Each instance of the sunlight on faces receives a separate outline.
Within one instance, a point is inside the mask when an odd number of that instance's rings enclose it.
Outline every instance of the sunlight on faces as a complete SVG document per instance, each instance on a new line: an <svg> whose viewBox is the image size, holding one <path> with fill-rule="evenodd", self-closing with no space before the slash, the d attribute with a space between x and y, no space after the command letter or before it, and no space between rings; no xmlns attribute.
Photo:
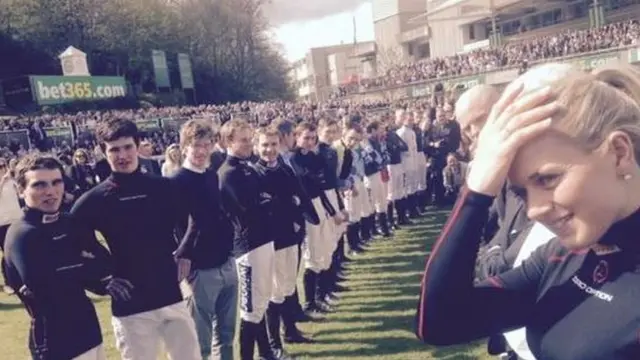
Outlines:
<svg viewBox="0 0 640 360"><path fill-rule="evenodd" d="M399 127L403 125L404 123L405 110L397 110L395 115L395 125Z"/></svg>
<svg viewBox="0 0 640 360"><path fill-rule="evenodd" d="M106 158L113 172L126 174L135 172L137 169L139 164L138 157L138 148L133 137L125 137L114 140L105 142L105 148Z"/></svg>
<svg viewBox="0 0 640 360"><path fill-rule="evenodd" d="M458 160L455 155L451 154L450 153L447 157L447 165L453 167L458 165Z"/></svg>
<svg viewBox="0 0 640 360"><path fill-rule="evenodd" d="M292 149L295 145L296 139L293 133L290 133L282 135L282 144L288 149Z"/></svg>
<svg viewBox="0 0 640 360"><path fill-rule="evenodd" d="M145 141L140 144L139 149L138 151L141 156L146 157L151 157L153 154L153 147L151 143Z"/></svg>
<svg viewBox="0 0 640 360"><path fill-rule="evenodd" d="M180 150L178 147L173 147L169 152L169 157L173 162L178 163L180 162L181 155Z"/></svg>
<svg viewBox="0 0 640 360"><path fill-rule="evenodd" d="M598 240L615 220L625 196L615 169L615 162L611 157L594 152L588 152L572 138L557 131L550 131L526 144L518 151L510 171L510 179L517 193L526 200L528 217L545 225L558 236L563 245L572 249L579 249L591 246Z"/></svg>
<svg viewBox="0 0 640 360"><path fill-rule="evenodd" d="M206 138L208 139L196 139L192 142L186 146L185 153L186 159L194 166L201 169L207 168L209 165L211 155L213 151L214 145L213 140Z"/></svg>
<svg viewBox="0 0 640 360"><path fill-rule="evenodd" d="M320 138L324 141L328 143L330 143L334 142L337 138L339 133L338 126L336 125L331 125L322 128L319 133Z"/></svg>
<svg viewBox="0 0 640 360"><path fill-rule="evenodd" d="M20 195L24 200L27 207L39 210L45 213L54 213L58 212L62 202L64 193L64 182L60 170L56 169L38 169L25 172L25 187L20 189Z"/></svg>
<svg viewBox="0 0 640 360"><path fill-rule="evenodd" d="M407 112L404 113L402 125L409 127L412 127L414 123L414 118L412 113L407 111Z"/></svg>
<svg viewBox="0 0 640 360"><path fill-rule="evenodd" d="M443 107L444 115L447 120L451 120L454 119L455 116L453 107L448 103L447 103L443 105Z"/></svg>
<svg viewBox="0 0 640 360"><path fill-rule="evenodd" d="M280 146L280 140L278 135L259 134L257 144L259 158L268 163L272 163L276 161L278 157L278 150Z"/></svg>
<svg viewBox="0 0 640 360"><path fill-rule="evenodd" d="M297 143L298 147L307 151L313 151L316 145L316 140L317 136L315 131L305 130L304 129L297 137Z"/></svg>
<svg viewBox="0 0 640 360"><path fill-rule="evenodd" d="M253 133L251 127L243 127L236 130L232 138L229 140L228 147L230 153L239 158L244 159L248 158L251 156L253 148Z"/></svg>
<svg viewBox="0 0 640 360"><path fill-rule="evenodd" d="M559 102L568 110L553 117L552 128L520 147L517 152L508 176L519 193L526 199L528 216L533 220L541 222L558 236L563 245L572 249L585 249L597 243L611 225L636 211L640 200L638 190L640 173L635 154L640 137L640 112L637 103L606 82L625 78L624 71L615 71L607 75L613 80L583 73L575 73L553 84Z"/></svg>
<svg viewBox="0 0 640 360"><path fill-rule="evenodd" d="M470 141L472 146L475 146L475 143L481 130L485 124L491 108L491 105L479 106L472 106L472 103L464 103L456 106L456 117L464 134Z"/></svg>
<svg viewBox="0 0 640 360"><path fill-rule="evenodd" d="M358 145L358 144L361 140L361 135L355 130L351 129L346 132L344 136L344 141L347 148L352 149Z"/></svg>

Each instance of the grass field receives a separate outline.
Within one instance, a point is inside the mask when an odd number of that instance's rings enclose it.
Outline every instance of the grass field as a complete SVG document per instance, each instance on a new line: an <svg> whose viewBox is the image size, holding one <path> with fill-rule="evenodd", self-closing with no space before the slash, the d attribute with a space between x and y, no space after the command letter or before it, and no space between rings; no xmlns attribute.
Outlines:
<svg viewBox="0 0 640 360"><path fill-rule="evenodd" d="M420 281L426 255L436 238L448 213L444 211L431 211L430 215L421 219L413 226L400 230L392 240L376 240L370 250L349 265L349 282L345 283L351 290L343 295L337 311L321 322L301 324L302 330L313 336L317 343L311 345L287 346L288 351L300 359L347 359L351 360L370 359L407 360L442 359L457 360L488 360L483 343L471 344L467 346L444 348L429 348L417 341L413 331ZM15 297L0 294L0 360L21 360L29 358L26 349L26 340L28 321L26 313ZM109 299L100 297L95 302L101 320L108 360L119 359L114 343L110 322Z"/></svg>

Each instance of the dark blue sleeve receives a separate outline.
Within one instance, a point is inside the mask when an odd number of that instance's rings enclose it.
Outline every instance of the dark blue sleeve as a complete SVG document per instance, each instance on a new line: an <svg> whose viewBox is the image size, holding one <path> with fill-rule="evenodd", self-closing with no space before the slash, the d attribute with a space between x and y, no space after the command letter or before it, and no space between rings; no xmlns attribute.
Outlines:
<svg viewBox="0 0 640 360"><path fill-rule="evenodd" d="M300 203L299 207L302 214L305 220L309 223L313 225L319 225L320 219L313 205L312 200L308 195L302 184L301 179L294 173L293 169L286 167L285 170L289 175L290 180L291 178L291 185L293 189L293 194L298 197Z"/></svg>
<svg viewBox="0 0 640 360"><path fill-rule="evenodd" d="M20 284L9 284L12 286L20 285L15 290L20 292L22 286L24 286L41 299L47 299L47 297L55 293L56 283L49 271L38 271L47 265L47 261L37 249L36 231L23 228L20 224L14 224L9 229L6 236L5 261L9 268L15 270L20 280Z"/></svg>
<svg viewBox="0 0 640 360"><path fill-rule="evenodd" d="M525 325L535 305L537 290L547 263L544 253L545 249L538 249L522 266L474 285L474 271L482 227L493 198L468 191L464 188L428 259L423 277L417 316L417 335L423 342L434 345L448 345L464 343Z"/></svg>
<svg viewBox="0 0 640 360"><path fill-rule="evenodd" d="M100 295L107 295L106 286L109 280L113 275L114 269L114 265L112 261L111 255L107 249L99 243L93 230L86 227L80 224L75 224L75 229L78 233L77 239L80 241L80 246L85 256L83 276L85 281L85 288L94 293Z"/></svg>
<svg viewBox="0 0 640 360"><path fill-rule="evenodd" d="M184 207L183 214L178 219L174 231L174 236L178 245L175 254L176 258L192 259L196 243L199 236L198 226L193 215L194 208L192 208L193 204L189 201L192 197L187 180L175 175L169 179L174 183L176 188L182 199L181 201ZM218 187L217 181L212 186Z"/></svg>

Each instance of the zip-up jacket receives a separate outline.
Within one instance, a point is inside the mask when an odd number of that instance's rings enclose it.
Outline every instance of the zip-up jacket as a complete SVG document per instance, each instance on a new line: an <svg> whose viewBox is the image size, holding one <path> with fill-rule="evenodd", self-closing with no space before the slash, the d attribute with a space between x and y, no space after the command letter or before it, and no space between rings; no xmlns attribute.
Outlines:
<svg viewBox="0 0 640 360"><path fill-rule="evenodd" d="M331 189L326 182L326 174L331 171L322 157L315 153L310 151L305 151L297 148L293 160L299 170L303 186L311 199L320 198L320 199L325 210L330 216L334 216L336 214L336 210L329 201L324 191L327 189Z"/></svg>
<svg viewBox="0 0 640 360"><path fill-rule="evenodd" d="M381 171L383 166L383 160L379 150L379 143L374 138L370 138L363 141L363 156L364 162L365 176L370 176L375 174Z"/></svg>
<svg viewBox="0 0 640 360"><path fill-rule="evenodd" d="M111 302L113 315L119 317L142 313L178 303L183 300L178 281L176 260L173 254L177 247L177 243L174 232L177 225L189 216L180 191L170 179L143 173L139 170L131 174L113 173L106 180L84 194L74 205L72 213L77 219L90 228L99 231L105 238L111 252L114 265L114 276L130 281L133 286L130 299L125 301L116 299Z"/></svg>
<svg viewBox="0 0 640 360"><path fill-rule="evenodd" d="M274 166L270 166L260 159L254 166L265 191L272 196L271 205L273 216L268 223L268 237L274 239L274 246L277 251L300 243L301 235L304 231L304 220L317 226L320 221L311 201L303 189L301 184L291 169L278 160Z"/></svg>
<svg viewBox="0 0 640 360"><path fill-rule="evenodd" d="M269 222L273 218L272 197L261 182L257 172L251 165L248 160L229 155L218 171L220 182L221 200L222 206L233 226L234 232L234 256L239 257L274 240L268 236Z"/></svg>
<svg viewBox="0 0 640 360"><path fill-rule="evenodd" d="M7 231L3 265L6 271L6 283L15 289L31 318L29 337L29 347L33 359L51 360L72 359L102 343L100 325L93 304L84 291L89 290L100 295L105 295L107 282L112 272L109 252L97 242L94 232L69 215L48 215L34 209L27 209L21 219L11 225Z"/></svg>
<svg viewBox="0 0 640 360"><path fill-rule="evenodd" d="M474 285L473 279L476 256L483 225L493 198L472 192L464 188L428 260L423 278L417 317L419 338L432 345L447 345L463 343L521 327L526 327L528 344L535 358L549 360L628 360L640 358L640 344L638 337L640 278L640 244L636 235L640 230L640 210L611 226L601 238L597 247L578 251L566 249L556 238L538 248L520 266Z"/></svg>
<svg viewBox="0 0 640 360"><path fill-rule="evenodd" d="M402 154L408 151L408 146L401 137L397 135L396 131L391 130L387 132L386 140L387 150L389 154L389 165L396 165L401 164L402 160Z"/></svg>

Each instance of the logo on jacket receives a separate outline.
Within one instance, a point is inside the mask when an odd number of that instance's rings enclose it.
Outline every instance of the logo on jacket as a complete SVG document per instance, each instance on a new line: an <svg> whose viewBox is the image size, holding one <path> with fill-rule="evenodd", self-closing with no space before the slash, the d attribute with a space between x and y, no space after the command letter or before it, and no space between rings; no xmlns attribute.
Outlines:
<svg viewBox="0 0 640 360"><path fill-rule="evenodd" d="M601 300L608 302L612 302L614 296L610 294L604 292L593 288L593 287L589 286L575 275L571 279L576 286L587 294L595 297Z"/></svg>
<svg viewBox="0 0 640 360"><path fill-rule="evenodd" d="M260 204L265 204L269 202L273 199L272 195L266 192L261 192L260 195Z"/></svg>
<svg viewBox="0 0 640 360"><path fill-rule="evenodd" d="M607 262L603 260L601 260L595 268L593 274L593 280L594 284L600 285L606 281L609 275L609 266Z"/></svg>
<svg viewBox="0 0 640 360"><path fill-rule="evenodd" d="M95 259L95 255L94 255L90 252L86 251L82 251L81 253L81 257L83 258L90 259Z"/></svg>
<svg viewBox="0 0 640 360"><path fill-rule="evenodd" d="M145 174L149 172L149 171L146 166L142 165L140 169L141 173Z"/></svg>
<svg viewBox="0 0 640 360"><path fill-rule="evenodd" d="M621 249L616 245L607 245L597 244L597 245L593 247L593 250L596 255L601 256L612 254L621 251Z"/></svg>

